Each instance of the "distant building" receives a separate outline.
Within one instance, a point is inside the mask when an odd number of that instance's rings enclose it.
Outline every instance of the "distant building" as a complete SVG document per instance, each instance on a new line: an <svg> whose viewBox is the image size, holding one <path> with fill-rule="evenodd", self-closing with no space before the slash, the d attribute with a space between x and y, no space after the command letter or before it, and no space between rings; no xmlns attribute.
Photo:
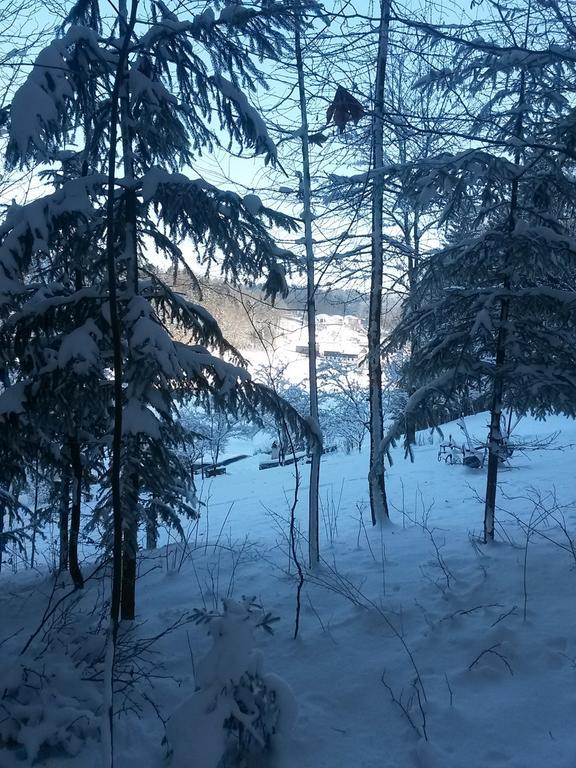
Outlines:
<svg viewBox="0 0 576 768"><path fill-rule="evenodd" d="M358 364L364 358L367 348L367 332L359 318L352 315L336 315L318 314L316 320L316 351L319 356L353 364ZM286 330L288 344L297 354L308 355L308 337L307 328L303 320L293 317L285 317L282 324Z"/></svg>

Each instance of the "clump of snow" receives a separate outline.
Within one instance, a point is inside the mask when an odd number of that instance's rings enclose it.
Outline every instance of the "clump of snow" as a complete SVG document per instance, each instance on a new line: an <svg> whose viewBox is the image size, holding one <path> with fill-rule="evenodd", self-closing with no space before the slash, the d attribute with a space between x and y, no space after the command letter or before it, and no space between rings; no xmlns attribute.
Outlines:
<svg viewBox="0 0 576 768"><path fill-rule="evenodd" d="M228 80L220 75L216 75L212 78L214 83L224 97L233 103L240 117L244 123L250 144L254 146L257 154L264 153L275 160L277 154L277 149L269 134L263 119L257 111L249 102L245 94Z"/></svg>
<svg viewBox="0 0 576 768"><path fill-rule="evenodd" d="M254 11L245 7L239 2L232 2L222 7L218 21L230 24L241 24L254 15Z"/></svg>
<svg viewBox="0 0 576 768"><path fill-rule="evenodd" d="M66 61L66 43L62 40L56 40L40 52L28 77L22 86L15 93L10 110L10 139L17 148L20 155L25 155L31 145L41 152L46 152L45 132L57 131L59 113L67 99L73 98L73 91L69 79L69 68Z"/></svg>
<svg viewBox="0 0 576 768"><path fill-rule="evenodd" d="M153 80L143 73L137 66L132 66L129 72L129 84L131 100L133 104L139 101L147 102L149 106L158 109L164 108L166 104L177 104L177 99L161 82Z"/></svg>
<svg viewBox="0 0 576 768"><path fill-rule="evenodd" d="M142 403L136 400L132 400L124 406L122 418L122 430L124 435L145 435L155 440L159 440L161 436L160 423L158 419L153 412Z"/></svg>
<svg viewBox="0 0 576 768"><path fill-rule="evenodd" d="M205 9L202 13L195 16L194 19L195 23L201 26L205 27L209 27L214 24L215 19L215 15L213 9L209 7Z"/></svg>
<svg viewBox="0 0 576 768"><path fill-rule="evenodd" d="M62 673L67 665L51 657L49 671L28 660L24 663L4 662L0 667L0 676L2 691L2 716L0 720L0 749L7 759L9 746L18 756L20 764L24 759L26 765L38 764L44 750L55 752L64 760L74 757L80 753L89 739L97 739L99 734L99 723L93 709L75 697L75 691L67 685L67 675Z"/></svg>
<svg viewBox="0 0 576 768"><path fill-rule="evenodd" d="M155 166L150 169L142 176L141 181L142 187L141 192L144 202L148 202L157 196L159 185L170 184L188 184L192 183L185 175L177 173L171 173L158 166Z"/></svg>
<svg viewBox="0 0 576 768"><path fill-rule="evenodd" d="M0 394L0 417L4 417L11 414L20 414L25 411L26 391L27 382L19 381L10 386Z"/></svg>
<svg viewBox="0 0 576 768"><path fill-rule="evenodd" d="M58 354L58 364L62 369L72 362L73 371L80 375L86 375L92 370L99 370L100 355L98 341L103 336L93 320L87 320L83 325L65 336L61 342Z"/></svg>
<svg viewBox="0 0 576 768"><path fill-rule="evenodd" d="M262 206L262 202L259 196L255 194L248 194L244 196L243 201L244 206L248 212L252 215L256 215L261 212Z"/></svg>

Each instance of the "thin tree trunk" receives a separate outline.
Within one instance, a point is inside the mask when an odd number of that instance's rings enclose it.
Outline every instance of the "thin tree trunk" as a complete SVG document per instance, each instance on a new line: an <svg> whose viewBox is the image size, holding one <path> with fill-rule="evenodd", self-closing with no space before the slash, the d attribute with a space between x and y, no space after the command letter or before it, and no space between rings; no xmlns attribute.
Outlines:
<svg viewBox="0 0 576 768"><path fill-rule="evenodd" d="M5 510L5 506L4 502L0 499L0 574L2 571L3 560L4 546L4 524Z"/></svg>
<svg viewBox="0 0 576 768"><path fill-rule="evenodd" d="M488 447L489 452L484 517L484 542L487 543L494 540L495 514L499 463L502 455L503 441L501 429L504 383L502 374L506 358L506 345L508 320L510 309L510 300L505 296L501 299L499 322L496 344L495 366L491 408ZM521 108L525 100L525 74L523 70L521 75L517 117L514 135L520 141L523 136L523 112ZM508 226L509 234L515 230L518 204L518 174L513 179L511 188L510 211ZM521 155L518 141L514 151L514 164L520 166ZM510 290L510 278L505 276L503 286L505 290ZM527 15L527 30L529 25L530 14Z"/></svg>
<svg viewBox="0 0 576 768"><path fill-rule="evenodd" d="M146 524L146 548L149 550L157 548L158 544L158 535L157 520L155 514L154 516L150 515L147 519Z"/></svg>
<svg viewBox="0 0 576 768"><path fill-rule="evenodd" d="M137 572L137 553L134 547L134 541L137 541L137 534L138 526L136 520L127 525L124 536L122 568L121 621L133 621L135 618L135 588Z"/></svg>
<svg viewBox="0 0 576 768"><path fill-rule="evenodd" d="M31 550L30 567L33 569L35 565L36 553L36 542L38 527L39 488L39 461L37 456L35 464L35 474L34 497L32 528Z"/></svg>
<svg viewBox="0 0 576 768"><path fill-rule="evenodd" d="M383 141L383 109L390 20L390 0L382 0L377 61L374 106L372 121L372 253L368 337L368 357L370 424L370 455L369 488L372 524L378 524L389 518L389 513L386 495L384 468L384 449L381 347L381 329L383 274L383 211L384 185L382 171L384 164Z"/></svg>
<svg viewBox="0 0 576 768"><path fill-rule="evenodd" d="M120 126L122 146L122 159L125 181L129 182L125 192L125 213L124 248L127 265L127 286L129 295L134 296L138 294L138 260L136 227L137 229L137 203L136 192L133 185L134 179L134 159L133 152L134 134L130 109L130 98L127 63L119 94ZM124 501L123 552L121 610L121 620L133 620L135 616L136 564L138 544L137 538L138 526L138 503L139 481L137 464L135 459L138 455L138 438L126 440L125 451L125 461L131 465L126 482L130 487L126 488ZM127 10L125 4L120 3L121 24L127 28Z"/></svg>
<svg viewBox="0 0 576 768"><path fill-rule="evenodd" d="M74 585L76 589L82 589L84 585L84 579L79 565L78 552L78 546L81 516L82 480L82 461L79 443L75 438L70 441L70 448L72 472L72 499L70 523L69 562L69 569Z"/></svg>
<svg viewBox="0 0 576 768"><path fill-rule="evenodd" d="M70 501L70 476L68 464L62 471L61 476L60 498L59 521L59 571L67 570L68 566L69 544L69 523Z"/></svg>
<svg viewBox="0 0 576 768"><path fill-rule="evenodd" d="M125 461L130 463L129 471L124 476L124 513L122 582L121 605L121 621L134 621L136 603L135 592L137 569L137 554L138 546L137 539L138 527L139 467L134 457L138 457L138 436L127 438L126 445L126 457Z"/></svg>
<svg viewBox="0 0 576 768"><path fill-rule="evenodd" d="M488 447L489 451L488 460L484 522L484 543L494 540L495 511L497 489L498 469L501 454L502 444L501 422L502 410L503 381L500 374L505 362L506 325L509 311L509 302L506 298L501 303L500 316L495 363L495 377L492 397Z"/></svg>
<svg viewBox="0 0 576 768"><path fill-rule="evenodd" d="M122 354L121 323L118 309L116 263L116 243L114 221L116 174L116 149L119 109L119 96L128 55L130 39L136 23L138 0L132 0L130 19L119 54L119 59L110 101L110 124L106 213L107 232L106 243L106 256L109 302L110 325L112 334L113 362L113 391L114 415L111 472L113 531L112 585L110 611L110 631L106 655L106 672L104 684L104 712L102 734L105 768L113 768L114 761L113 714L113 681L120 612L122 569L122 514L121 471L123 386L122 377Z"/></svg>
<svg viewBox="0 0 576 768"><path fill-rule="evenodd" d="M311 188L307 109L304 82L304 72L300 31L296 26L295 39L295 49L298 80L299 101L301 122L302 180L303 212L305 239L307 282L307 311L310 416L319 433L318 385L317 380L316 315L315 293L316 294L314 257L312 234ZM319 440L315 440L312 449L309 492L309 566L314 567L319 561L319 483L322 446Z"/></svg>
<svg viewBox="0 0 576 768"><path fill-rule="evenodd" d="M410 233L410 226L405 226L406 235L405 239L407 244L411 250L408 255L408 281L409 299L411 311L417 310L417 303L415 295L420 252L419 215L415 212L412 228L413 234ZM415 445L416 443L417 419L413 411L406 416L406 441L408 446ZM412 333L410 341L410 357L413 358L417 349L417 338L415 333ZM408 393L409 397L413 394L415 390L411 389ZM404 156L402 162L406 162L406 156Z"/></svg>

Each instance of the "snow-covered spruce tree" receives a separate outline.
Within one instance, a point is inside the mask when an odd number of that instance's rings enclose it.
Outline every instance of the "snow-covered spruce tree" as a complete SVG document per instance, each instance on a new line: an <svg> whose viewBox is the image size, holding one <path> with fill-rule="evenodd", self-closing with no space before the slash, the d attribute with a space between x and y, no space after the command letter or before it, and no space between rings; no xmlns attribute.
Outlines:
<svg viewBox="0 0 576 768"><path fill-rule="evenodd" d="M195 623L207 625L213 645L197 666L195 677L196 691L182 702L167 721L166 738L171 751L170 764L176 768L227 768L270 762L261 758L272 749L279 735L285 736L290 733L296 718L297 708L294 696L288 685L277 674L265 672L262 653L255 648L255 631L260 628L272 635L273 625L278 619L267 612L252 598L243 597L241 603L225 598L222 612L193 611Z"/></svg>
<svg viewBox="0 0 576 768"><path fill-rule="evenodd" d="M477 100L486 99L469 131L484 146L453 155L447 154L404 170L407 186L419 200L445 204L444 219L448 229L448 240L429 260L418 279L416 308L407 303L401 322L384 350L390 351L418 338L417 349L403 370L403 387L414 392L407 405L408 413L444 402L473 387L483 394L490 413L484 529L485 541L493 540L499 463L506 455L500 416L505 406L542 417L551 412L576 415L576 295L573 288L576 271L576 241L572 235L576 206L576 192L573 181L574 163L571 112L567 98L574 67L567 56L564 62L554 53L529 51L528 26L524 27L524 45L517 50L477 40L457 48L453 70L431 78L435 84L468 85Z"/></svg>
<svg viewBox="0 0 576 768"><path fill-rule="evenodd" d="M92 268L78 261L88 243L80 188L71 182L68 186L28 205L11 207L0 230L3 274L1 282L3 313L0 329L0 343L5 376L0 402L4 429L16 428L18 443L16 450L23 472L39 465L43 474L53 477L53 497L59 497L60 517L60 567L70 567L75 584L81 588L83 580L78 567L77 547L84 468L83 454L96 448L105 428L109 390L98 348L98 339L102 333L98 326L98 312L104 300L96 288L83 288L83 278L90 282L95 276Z"/></svg>
<svg viewBox="0 0 576 768"><path fill-rule="evenodd" d="M7 319L2 330L11 338L3 352L11 372L3 397L20 387L19 419L38 428L41 400L35 397L47 367L34 351L42 348L56 376L66 379L59 390L62 400L43 400L55 424L62 424L77 411L90 420L104 406L103 437L76 419L75 434L82 433L88 445L99 444L104 456L103 494L98 512L108 521L117 547L121 531L123 554L116 553L115 572L122 568L122 617L133 618L137 530L144 512L177 522L179 513L191 512L186 493L187 475L176 449L184 436L178 422L178 403L187 398L208 398L232 412L278 411L300 435L306 424L267 388L253 384L238 353L226 342L209 312L173 292L150 267L147 255L155 249L174 261L185 262L178 243L188 237L205 268L218 261L225 276L231 280L264 278L270 294L285 290L283 260L291 256L276 247L265 225L294 227L290 219L232 192L220 190L203 179L178 172L193 170L196 156L220 143L225 130L241 148L247 147L275 162L275 148L243 89L251 89L260 78L251 56L275 56L282 45L281 28L291 28L295 21L289 9L271 4L260 7L228 6L217 17L211 9L188 21L181 21L161 2L121 7L113 25L103 22L98 1L79 2L70 13L60 37L40 54L30 75L12 101L8 160L11 165L51 165L64 159L69 167L56 192L11 212L0 234L1 298ZM168 321L186 330L194 344L175 343L167 329ZM116 455L120 484L110 482L110 456ZM111 369L122 407L113 409ZM111 445L111 414L122 442ZM14 352L24 326L28 334L20 353ZM112 253L112 284L105 256ZM29 370L20 364L28 355L34 364ZM121 491L120 508L111 501ZM77 177L69 175L76 160Z"/></svg>

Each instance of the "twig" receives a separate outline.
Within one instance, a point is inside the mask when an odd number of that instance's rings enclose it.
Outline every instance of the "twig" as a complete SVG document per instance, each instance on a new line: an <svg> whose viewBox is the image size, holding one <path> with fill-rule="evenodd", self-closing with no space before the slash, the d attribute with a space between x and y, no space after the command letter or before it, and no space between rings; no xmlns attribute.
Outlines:
<svg viewBox="0 0 576 768"><path fill-rule="evenodd" d="M21 656L27 651L31 644L43 628L46 622L55 612L60 605L69 597L73 595L78 596L78 591L75 587L71 590L63 595L54 605L51 610L49 607L55 592L58 578L54 578L54 583L45 612L38 627L30 637L19 654ZM110 557L105 560L103 560L85 580L85 583L94 577L97 572L103 567L109 563Z"/></svg>
<svg viewBox="0 0 576 768"><path fill-rule="evenodd" d="M449 693L450 701L450 705L452 708L453 704L453 691L450 684L447 674L445 672L444 678L445 676L445 680Z"/></svg>
<svg viewBox="0 0 576 768"><path fill-rule="evenodd" d="M402 700L402 691L399 698L397 698L391 686L385 681L385 670L381 677L381 681L390 694L392 702L398 706L419 738L422 738L423 734L414 721L408 708Z"/></svg>
<svg viewBox="0 0 576 768"><path fill-rule="evenodd" d="M495 603L497 604L487 604L479 605L469 609L462 609L443 617L440 621L442 622L456 618L458 616L463 616L471 614L479 610L487 608L501 608L503 605Z"/></svg>
<svg viewBox="0 0 576 768"><path fill-rule="evenodd" d="M487 649L483 650L472 662L468 667L468 670L472 670L473 667L480 661L483 656L488 654L492 654L498 657L504 664L512 677L513 675L513 671L508 661L504 655L495 650L497 648L502 644L497 642L496 644Z"/></svg>
<svg viewBox="0 0 576 768"><path fill-rule="evenodd" d="M514 615L517 609L517 605L514 605L510 610L500 615L491 625L491 627L495 627L498 623L506 618L511 615Z"/></svg>

